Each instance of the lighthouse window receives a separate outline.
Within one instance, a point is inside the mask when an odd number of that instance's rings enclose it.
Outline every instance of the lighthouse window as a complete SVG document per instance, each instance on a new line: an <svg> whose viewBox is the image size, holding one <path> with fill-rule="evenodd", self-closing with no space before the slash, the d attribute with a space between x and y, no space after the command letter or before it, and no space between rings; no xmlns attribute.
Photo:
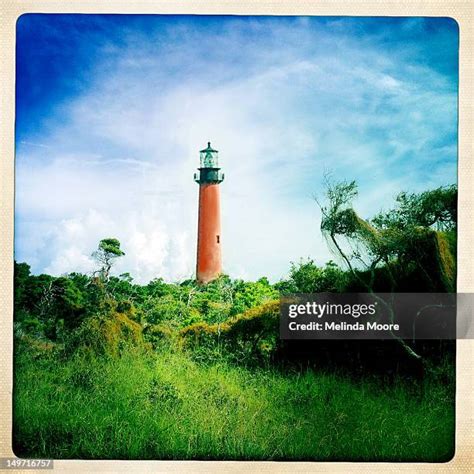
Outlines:
<svg viewBox="0 0 474 474"><path fill-rule="evenodd" d="M220 236L218 235L216 236L217 240L217 243L220 243Z"/></svg>

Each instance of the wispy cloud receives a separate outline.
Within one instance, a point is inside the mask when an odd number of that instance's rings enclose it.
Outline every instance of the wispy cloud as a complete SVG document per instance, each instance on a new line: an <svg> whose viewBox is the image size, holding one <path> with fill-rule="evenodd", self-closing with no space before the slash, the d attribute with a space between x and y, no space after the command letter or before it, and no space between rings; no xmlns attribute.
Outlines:
<svg viewBox="0 0 474 474"><path fill-rule="evenodd" d="M323 170L330 169L337 178L357 179L362 192L357 205L366 216L389 204L400 190L419 190L456 181L456 132L457 73L446 65L453 65L458 37L451 24L428 20L249 18L204 19L189 17L120 20L120 26L93 17L103 35L82 28L55 29L57 36L72 34L74 43L90 49L94 62L88 61L87 78L75 78L83 87L49 103L42 123L32 132L22 124L17 159L17 259L30 261L35 271L60 273L92 267L89 256L100 238L111 235L119 237L127 254L116 271L129 271L141 281L160 276L173 280L193 275L197 213L197 188L191 177L198 163L197 151L209 140L219 149L226 178L222 187L224 269L233 276L280 278L287 272L290 261L309 256L321 263L331 257L318 234L319 212L311 196L322 193ZM51 150L27 147L29 141L51 145ZM436 56L429 48L434 44L445 48ZM19 48L32 47L19 37Z"/></svg>
<svg viewBox="0 0 474 474"><path fill-rule="evenodd" d="M33 143L28 141L22 140L19 142L23 145L25 145L30 146L43 148L50 149L51 147L47 145L39 143Z"/></svg>

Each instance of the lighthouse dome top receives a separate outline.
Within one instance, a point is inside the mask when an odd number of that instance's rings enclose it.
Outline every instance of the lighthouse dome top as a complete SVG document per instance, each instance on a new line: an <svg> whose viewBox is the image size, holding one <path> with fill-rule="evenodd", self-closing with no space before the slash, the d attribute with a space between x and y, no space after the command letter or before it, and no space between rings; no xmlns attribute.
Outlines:
<svg viewBox="0 0 474 474"><path fill-rule="evenodd" d="M216 153L219 151L214 149L211 146L211 142L208 142L207 146L208 147L202 150L200 150L200 153L210 152L214 152Z"/></svg>

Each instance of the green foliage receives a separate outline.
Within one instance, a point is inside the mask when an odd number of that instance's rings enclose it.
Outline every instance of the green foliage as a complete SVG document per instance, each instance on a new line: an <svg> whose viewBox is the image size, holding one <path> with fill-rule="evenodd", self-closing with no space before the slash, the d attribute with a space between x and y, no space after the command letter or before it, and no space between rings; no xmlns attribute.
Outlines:
<svg viewBox="0 0 474 474"><path fill-rule="evenodd" d="M120 243L117 239L113 238L107 238L101 240L98 247L99 251L103 252L104 254L112 256L117 257L125 255L125 254L120 248Z"/></svg>
<svg viewBox="0 0 474 474"><path fill-rule="evenodd" d="M285 294L292 293L340 292L343 292L346 284L347 277L346 273L339 268L333 261L329 261L324 267L320 267L316 266L313 260L309 259L305 261L301 260L298 264L291 263L290 275L289 279L280 281L275 287Z"/></svg>
<svg viewBox="0 0 474 474"><path fill-rule="evenodd" d="M396 291L404 280L415 275L425 284L414 287L411 291L453 291L455 287L455 250L452 243L455 238L457 189L455 185L415 194L402 193L397 196L395 208L379 214L369 221L359 217L352 207L352 201L357 195L357 187L355 182L348 183L344 181L335 184L327 180L327 206L320 205L322 213L321 230L326 237L330 247L345 264L353 277L361 283L367 291L374 291L377 285L380 291ZM382 267L389 278L389 285L381 290L376 278L378 268Z"/></svg>
<svg viewBox="0 0 474 474"><path fill-rule="evenodd" d="M396 207L386 212L382 212L373 218L373 223L379 228L394 228L405 229L411 227L420 227L429 228L434 226L439 230L452 230L456 228L457 216L457 185L450 185L417 194L403 192L398 195L396 199Z"/></svg>
<svg viewBox="0 0 474 474"><path fill-rule="evenodd" d="M30 280L30 266L26 263L19 263L19 264L15 262L14 267L14 299L15 309L27 307L32 307L28 300L30 288L28 288L28 284Z"/></svg>
<svg viewBox="0 0 474 474"><path fill-rule="evenodd" d="M321 225L321 229L333 231L336 233L344 233L352 231L351 219L344 218L345 212L349 209L351 209L352 202L358 193L357 186L355 181L348 182L346 181L342 181L334 184L326 177L327 196L328 204L327 206L320 206L323 215L323 219Z"/></svg>
<svg viewBox="0 0 474 474"><path fill-rule="evenodd" d="M278 289L272 286L269 282L267 278L263 277L255 282L245 282L241 280L234 281L233 290L232 307L230 310L230 315L233 316L242 313L247 310L278 298L279 294Z"/></svg>
<svg viewBox="0 0 474 474"><path fill-rule="evenodd" d="M94 258L101 266L99 273L106 282L108 280L110 271L115 259L126 254L121 250L120 246L120 242L115 238L107 238L103 239L99 242L98 248L92 255Z"/></svg>
<svg viewBox="0 0 474 474"><path fill-rule="evenodd" d="M85 354L92 358L104 356L118 357L126 347L146 347L142 335L142 327L137 323L128 318L126 314L117 312L112 312L106 316L101 316L91 317L85 320L77 330L69 334L66 339L65 348L65 355L70 356L77 354L75 353Z"/></svg>
<svg viewBox="0 0 474 474"><path fill-rule="evenodd" d="M196 310L180 300L176 300L170 293L153 301L153 303L148 306L146 318L147 323L156 324L166 321L170 321L174 323L176 327L181 327L185 325L187 321L191 319L194 314L199 314Z"/></svg>
<svg viewBox="0 0 474 474"><path fill-rule="evenodd" d="M199 322L186 327L179 332L181 343L184 347L191 350L195 359L202 361L210 361L217 355L221 358L247 365L258 365L269 361L274 354L278 346L279 301L271 301L248 310L244 313L229 319L223 323L209 324L205 322Z"/></svg>
<svg viewBox="0 0 474 474"><path fill-rule="evenodd" d="M47 312L47 308L50 301L50 288L54 278L48 275L43 274L38 276L30 274L30 267L25 263L15 263L14 270L15 312L21 309L30 312L34 312L43 315Z"/></svg>
<svg viewBox="0 0 474 474"><path fill-rule="evenodd" d="M55 296L54 301L55 308L53 310L58 316L60 318L64 320L68 327L74 327L78 325L78 320L84 309L84 297L80 290L71 279L61 277L54 280L52 286L52 290Z"/></svg>

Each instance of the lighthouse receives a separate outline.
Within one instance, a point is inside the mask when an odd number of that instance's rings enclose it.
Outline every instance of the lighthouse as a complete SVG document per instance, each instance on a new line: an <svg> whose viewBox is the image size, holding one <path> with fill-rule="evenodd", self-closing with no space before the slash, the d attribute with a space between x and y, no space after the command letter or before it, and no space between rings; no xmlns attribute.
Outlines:
<svg viewBox="0 0 474 474"><path fill-rule="evenodd" d="M221 238L220 215L220 193L219 184L224 180L224 174L221 173L218 161L218 151L212 148L209 141L206 149L200 150L200 166L194 176L194 180L199 184L199 207L198 220L197 253L196 278L199 283L207 283L218 277L222 272Z"/></svg>

